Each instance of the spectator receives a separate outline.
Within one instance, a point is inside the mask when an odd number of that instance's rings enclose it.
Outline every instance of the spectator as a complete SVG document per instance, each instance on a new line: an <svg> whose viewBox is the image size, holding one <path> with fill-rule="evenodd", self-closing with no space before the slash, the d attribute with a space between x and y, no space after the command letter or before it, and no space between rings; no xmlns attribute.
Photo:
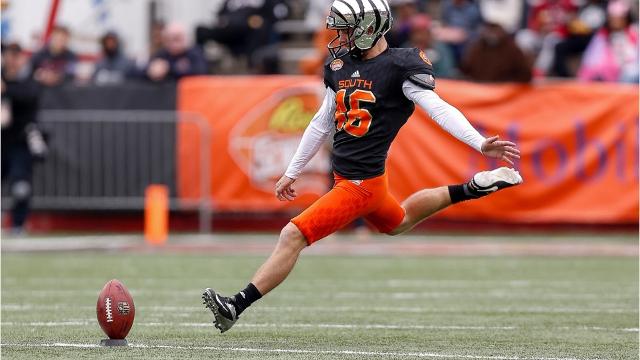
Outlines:
<svg viewBox="0 0 640 360"><path fill-rule="evenodd" d="M518 44L526 53L535 58L535 71L539 76L547 75L551 70L554 60L555 47L561 41L568 36L569 32L568 27L569 21L575 17L578 9L574 0L528 0L531 5L527 28L520 31L517 35L516 40Z"/></svg>
<svg viewBox="0 0 640 360"><path fill-rule="evenodd" d="M184 76L203 74L207 74L207 66L203 55L199 48L188 46L185 28L181 24L175 23L171 23L166 26L163 32L163 43L164 47L152 57L147 67L146 72L147 77L153 81L176 80Z"/></svg>
<svg viewBox="0 0 640 360"><path fill-rule="evenodd" d="M637 29L631 24L632 20L629 4L623 0L613 0L608 4L607 11L608 16L606 24L592 39L582 59L582 64L579 71L579 78L583 80L595 80L604 81L637 83L639 79L638 54L639 46Z"/></svg>
<svg viewBox="0 0 640 360"><path fill-rule="evenodd" d="M400 47L409 41L411 29L411 18L418 13L418 9L416 0L391 0L389 1L394 19L394 23L390 31L385 36L390 47Z"/></svg>
<svg viewBox="0 0 640 360"><path fill-rule="evenodd" d="M165 27L165 22L158 20L152 22L150 29L149 42L149 54L155 54L159 52L163 47L163 34Z"/></svg>
<svg viewBox="0 0 640 360"><path fill-rule="evenodd" d="M601 0L590 0L587 4L580 9L576 18L570 20L567 27L568 35L555 46L555 51L551 73L556 76L563 77L574 77L575 71L570 71L569 62L572 57L582 55L596 30L600 28L604 23L606 19L606 14Z"/></svg>
<svg viewBox="0 0 640 360"><path fill-rule="evenodd" d="M491 19L492 23L500 24L509 34L514 34L522 25L524 10L524 0L478 0L480 12L483 19Z"/></svg>
<svg viewBox="0 0 640 360"><path fill-rule="evenodd" d="M475 2L471 0L443 0L442 5L442 25L450 31L454 30L458 35L451 37L447 41L454 55L457 64L461 59L464 49L469 40L472 39L481 23L482 20L479 8Z"/></svg>
<svg viewBox="0 0 640 360"><path fill-rule="evenodd" d="M125 79L135 76L136 66L134 61L126 57L122 51L119 36L114 32L108 32L100 40L102 51L102 57L96 64L92 78L93 82L98 85L106 85L123 83Z"/></svg>
<svg viewBox="0 0 640 360"><path fill-rule="evenodd" d="M41 135L35 126L36 120L38 100L38 86L29 75L27 68L27 61L19 45L11 44L2 49L2 112L1 143L2 167L1 172L2 182L9 181L9 192L13 201L11 212L12 230L18 233L22 232L29 212L29 207L32 190L32 169L34 156L43 156L47 149Z"/></svg>
<svg viewBox="0 0 640 360"><path fill-rule="evenodd" d="M275 23L289 15L289 9L284 0L255 0L251 1L241 0L225 0L217 16L218 22L214 27L198 26L196 30L196 43L202 47L207 41L214 41L225 46L236 56L247 56L250 69L255 69L261 73L270 73L277 72L277 53L273 46L277 41L277 35L275 31Z"/></svg>
<svg viewBox="0 0 640 360"><path fill-rule="evenodd" d="M460 68L463 73L472 81L486 82L529 82L532 77L531 69L527 60L524 54L515 43L513 39L500 25L491 23L485 23L482 27L478 38L471 44L461 63Z"/></svg>
<svg viewBox="0 0 640 360"><path fill-rule="evenodd" d="M456 76L456 71L454 59L450 49L447 45L433 38L432 29L432 23L430 17L424 14L420 14L414 16L411 20L411 26L410 41L404 46L409 47L415 47L423 50L432 63L436 77L443 78L450 78Z"/></svg>
<svg viewBox="0 0 640 360"><path fill-rule="evenodd" d="M67 80L72 80L75 76L75 69L77 62L77 56L69 49L70 31L65 27L59 25L53 28L49 41L45 47L33 55L31 62L32 75L35 80L46 86L53 86L58 85Z"/></svg>

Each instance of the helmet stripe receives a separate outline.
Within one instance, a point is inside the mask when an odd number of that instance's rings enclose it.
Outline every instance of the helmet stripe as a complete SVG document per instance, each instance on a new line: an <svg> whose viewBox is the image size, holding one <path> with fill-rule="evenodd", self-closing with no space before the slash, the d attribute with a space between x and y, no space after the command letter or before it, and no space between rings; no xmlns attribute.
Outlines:
<svg viewBox="0 0 640 360"><path fill-rule="evenodd" d="M353 18L356 19L357 15L356 11L354 9L347 1L343 0L337 0L336 3L338 3L346 5L353 15ZM346 19L345 20L346 22Z"/></svg>
<svg viewBox="0 0 640 360"><path fill-rule="evenodd" d="M343 12L348 11L348 9L344 9L342 10L337 8L339 7L343 7L338 5L342 5L342 3L336 2L335 2L333 7L332 5L332 10L335 14L336 15L346 22L349 22L343 14Z"/></svg>
<svg viewBox="0 0 640 360"><path fill-rule="evenodd" d="M384 4L384 1L380 0L372 0L374 4L374 7L378 9L379 11L383 12L387 9Z"/></svg>
<svg viewBox="0 0 640 360"><path fill-rule="evenodd" d="M360 18L363 18L364 16L364 6L362 0L356 0L356 1L360 8Z"/></svg>
<svg viewBox="0 0 640 360"><path fill-rule="evenodd" d="M389 16L390 19L391 17L391 12L388 4L386 0L380 0L383 4L386 9L387 12Z"/></svg>
<svg viewBox="0 0 640 360"><path fill-rule="evenodd" d="M383 28L387 27L386 28L383 33L384 34L390 30L392 25L393 25L393 18L387 1L385 0L375 0L381 2L385 8L387 13L387 17L385 22L386 23L382 25Z"/></svg>
<svg viewBox="0 0 640 360"><path fill-rule="evenodd" d="M373 9L375 16L376 20L375 24L375 28L374 33L378 33L382 25L380 13L378 7L374 4L372 0L368 0L369 3Z"/></svg>
<svg viewBox="0 0 640 360"><path fill-rule="evenodd" d="M361 10L358 3L357 3L353 0L340 0L348 5L352 8L354 9L354 15L357 19L357 14L360 13Z"/></svg>

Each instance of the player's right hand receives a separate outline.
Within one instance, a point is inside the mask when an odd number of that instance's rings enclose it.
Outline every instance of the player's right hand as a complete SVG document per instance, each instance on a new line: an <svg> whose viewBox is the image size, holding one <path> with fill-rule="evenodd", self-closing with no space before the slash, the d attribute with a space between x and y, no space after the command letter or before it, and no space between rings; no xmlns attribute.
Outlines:
<svg viewBox="0 0 640 360"><path fill-rule="evenodd" d="M282 201L292 201L297 195L296 191L291 187L296 180L297 179L292 179L283 174L276 184L275 194L278 199Z"/></svg>
<svg viewBox="0 0 640 360"><path fill-rule="evenodd" d="M508 163L513 166L515 160L520 158L520 150L518 150L515 143L508 141L500 141L498 135L488 138L482 143L481 150L482 154L490 158L500 159Z"/></svg>

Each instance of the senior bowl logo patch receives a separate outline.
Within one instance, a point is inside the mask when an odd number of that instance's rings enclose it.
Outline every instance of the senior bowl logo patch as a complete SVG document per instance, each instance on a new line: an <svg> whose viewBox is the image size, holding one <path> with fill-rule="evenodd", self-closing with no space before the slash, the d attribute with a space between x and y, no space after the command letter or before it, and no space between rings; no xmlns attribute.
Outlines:
<svg viewBox="0 0 640 360"><path fill-rule="evenodd" d="M425 51L421 51L420 50L419 55L424 62L430 66L432 66L432 64L430 60L428 58L424 52Z"/></svg>
<svg viewBox="0 0 640 360"><path fill-rule="evenodd" d="M343 67L344 63L341 59L335 59L330 63L330 67L332 71L335 71L339 70Z"/></svg>

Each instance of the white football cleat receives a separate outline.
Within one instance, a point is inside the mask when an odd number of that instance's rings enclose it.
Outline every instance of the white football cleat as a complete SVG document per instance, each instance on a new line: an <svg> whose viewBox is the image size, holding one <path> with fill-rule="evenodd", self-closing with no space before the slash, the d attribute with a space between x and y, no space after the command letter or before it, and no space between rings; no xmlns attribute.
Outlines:
<svg viewBox="0 0 640 360"><path fill-rule="evenodd" d="M523 180L519 172L511 168L502 167L494 170L476 173L473 177L467 184L467 188L470 193L478 197L484 196L502 189L521 184Z"/></svg>

